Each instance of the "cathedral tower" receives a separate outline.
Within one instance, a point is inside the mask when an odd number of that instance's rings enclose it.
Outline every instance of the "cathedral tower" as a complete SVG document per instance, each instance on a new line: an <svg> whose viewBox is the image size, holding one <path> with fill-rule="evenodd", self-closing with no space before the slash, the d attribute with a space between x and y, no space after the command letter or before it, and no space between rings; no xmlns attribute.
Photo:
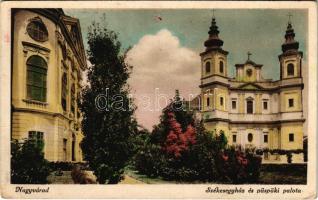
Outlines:
<svg viewBox="0 0 318 200"><path fill-rule="evenodd" d="M287 29L285 35L285 41L282 45L282 49L283 53L279 55L280 67L280 78L281 80L286 79L298 77L302 77L301 71L302 59L303 53L300 51L298 51L299 45L298 41L295 41L295 35L294 30L290 21L289 20L287 27Z"/></svg>
<svg viewBox="0 0 318 200"><path fill-rule="evenodd" d="M223 41L219 38L218 34L219 34L218 26L216 25L216 21L214 17L213 16L212 20L209 32L208 31L209 37L204 43L204 45L206 48L204 52L199 55L201 55L202 69L202 78L213 75L217 75L227 77L227 56L228 52L223 50L222 49Z"/></svg>
<svg viewBox="0 0 318 200"><path fill-rule="evenodd" d="M228 101L229 103L228 79L227 58L228 52L222 49L223 41L219 37L219 32L218 27L216 24L216 20L213 16L210 28L208 32L209 36L207 40L204 43L205 51L200 54L201 58L201 90L202 104L203 118L206 122L206 125L209 130L212 130L217 133L224 132L226 135L228 132Z"/></svg>
<svg viewBox="0 0 318 200"><path fill-rule="evenodd" d="M282 53L279 57L280 65L280 78L281 82L280 91L280 105L281 121L280 136L281 144L280 148L285 149L302 149L303 127L303 108L302 91L304 87L302 77L302 59L303 53L298 50L299 44L295 39L295 34L291 23L289 20L287 27L285 35L285 41L282 45Z"/></svg>

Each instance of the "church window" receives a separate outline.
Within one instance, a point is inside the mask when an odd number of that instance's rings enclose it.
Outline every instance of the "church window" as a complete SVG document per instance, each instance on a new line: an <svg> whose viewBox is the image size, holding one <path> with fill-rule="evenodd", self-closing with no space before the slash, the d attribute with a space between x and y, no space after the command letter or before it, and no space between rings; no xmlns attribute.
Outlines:
<svg viewBox="0 0 318 200"><path fill-rule="evenodd" d="M232 109L236 109L236 101L233 100L232 103Z"/></svg>
<svg viewBox="0 0 318 200"><path fill-rule="evenodd" d="M211 98L207 97L207 101L206 104L208 108L210 105L210 99Z"/></svg>
<svg viewBox="0 0 318 200"><path fill-rule="evenodd" d="M211 65L210 62L206 62L205 69L206 73L210 73L211 69Z"/></svg>
<svg viewBox="0 0 318 200"><path fill-rule="evenodd" d="M37 17L37 18L32 19L30 23L27 26L27 32L31 38L37 41L42 42L46 41L48 38L48 32L44 24L41 19Z"/></svg>
<svg viewBox="0 0 318 200"><path fill-rule="evenodd" d="M290 64L287 65L287 72L288 76L293 76L294 74L294 65L290 63Z"/></svg>
<svg viewBox="0 0 318 200"><path fill-rule="evenodd" d="M232 139L233 143L236 143L237 139L237 137L234 133L234 135L232 135Z"/></svg>
<svg viewBox="0 0 318 200"><path fill-rule="evenodd" d="M294 142L294 133L289 133L289 142Z"/></svg>
<svg viewBox="0 0 318 200"><path fill-rule="evenodd" d="M223 61L220 61L219 66L220 73L223 73L224 71L224 65Z"/></svg>
<svg viewBox="0 0 318 200"><path fill-rule="evenodd" d="M253 112L253 101L249 100L247 102L247 112L248 114L252 114Z"/></svg>
<svg viewBox="0 0 318 200"><path fill-rule="evenodd" d="M47 89L46 85L47 79L47 64L45 60L39 56L31 56L27 61L27 98L33 100L44 102L46 101L46 93Z"/></svg>
<svg viewBox="0 0 318 200"><path fill-rule="evenodd" d="M294 107L294 99L288 99L288 103L289 107Z"/></svg>
<svg viewBox="0 0 318 200"><path fill-rule="evenodd" d="M269 102L265 101L263 103L263 109L266 110L268 109L268 103Z"/></svg>
<svg viewBox="0 0 318 200"><path fill-rule="evenodd" d="M268 135L266 133L264 136L264 143L268 143Z"/></svg>
<svg viewBox="0 0 318 200"><path fill-rule="evenodd" d="M252 142L253 140L253 135L254 134L250 133L248 135L248 142Z"/></svg>
<svg viewBox="0 0 318 200"><path fill-rule="evenodd" d="M224 102L224 101L223 97L220 97L220 105L223 106Z"/></svg>
<svg viewBox="0 0 318 200"><path fill-rule="evenodd" d="M61 101L62 107L65 112L67 108L67 75L65 72L62 77L62 88Z"/></svg>

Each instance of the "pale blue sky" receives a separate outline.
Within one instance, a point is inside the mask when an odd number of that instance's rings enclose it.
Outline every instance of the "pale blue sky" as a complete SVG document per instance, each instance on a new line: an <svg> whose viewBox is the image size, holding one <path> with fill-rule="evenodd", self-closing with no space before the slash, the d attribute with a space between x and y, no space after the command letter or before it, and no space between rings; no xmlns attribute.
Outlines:
<svg viewBox="0 0 318 200"><path fill-rule="evenodd" d="M304 52L304 60L307 56L307 32L308 28L307 21L307 10L257 9L241 9L217 9L215 12L216 19L220 32L220 37L224 42L223 49L229 51L228 59L230 76L234 76L234 64L245 62L247 57L246 52L251 51L253 55L251 57L254 62L264 65L263 70L263 74L264 78L268 78L279 79L279 74L278 72L279 68L278 56L281 52L281 45L284 41L284 36L288 19L288 12L293 15L291 19L296 35L296 39L300 44L300 50ZM85 48L87 46L86 39L88 27L94 20L98 22L105 16L107 27L115 32L119 33L119 39L124 48L135 45L144 35L154 34L163 29L167 29L179 38L181 45L198 53L198 54L204 50L203 42L207 39L212 13L211 9L184 9L176 10L172 9L158 10L120 10L92 9L70 10L64 10L68 15L79 18L82 30ZM154 16L160 16L162 19L159 23Z"/></svg>

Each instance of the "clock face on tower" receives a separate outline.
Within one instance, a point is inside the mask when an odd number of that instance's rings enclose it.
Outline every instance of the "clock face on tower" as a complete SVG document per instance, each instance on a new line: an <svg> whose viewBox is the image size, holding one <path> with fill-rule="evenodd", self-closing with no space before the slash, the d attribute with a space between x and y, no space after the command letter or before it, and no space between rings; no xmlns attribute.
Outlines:
<svg viewBox="0 0 318 200"><path fill-rule="evenodd" d="M252 74L252 69L247 69L246 72L246 74L250 77Z"/></svg>

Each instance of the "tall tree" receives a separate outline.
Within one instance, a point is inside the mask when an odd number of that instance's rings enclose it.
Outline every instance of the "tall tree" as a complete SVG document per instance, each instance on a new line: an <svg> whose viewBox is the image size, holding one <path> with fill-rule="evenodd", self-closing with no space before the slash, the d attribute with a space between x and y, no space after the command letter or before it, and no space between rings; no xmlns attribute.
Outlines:
<svg viewBox="0 0 318 200"><path fill-rule="evenodd" d="M91 65L88 70L88 85L82 90L82 101L79 105L83 115L82 128L84 136L81 146L83 150L85 160L88 161L90 167L94 172L99 183L104 184L106 183L111 184L117 183L121 180L124 168L131 155L131 141L130 137L136 132L137 128L136 120L132 117L135 109L128 95L129 89L127 82L132 67L125 63L125 54L121 54L121 44L118 40L116 33L98 25L93 23L89 30L88 37L88 43L89 49L87 52Z"/></svg>

